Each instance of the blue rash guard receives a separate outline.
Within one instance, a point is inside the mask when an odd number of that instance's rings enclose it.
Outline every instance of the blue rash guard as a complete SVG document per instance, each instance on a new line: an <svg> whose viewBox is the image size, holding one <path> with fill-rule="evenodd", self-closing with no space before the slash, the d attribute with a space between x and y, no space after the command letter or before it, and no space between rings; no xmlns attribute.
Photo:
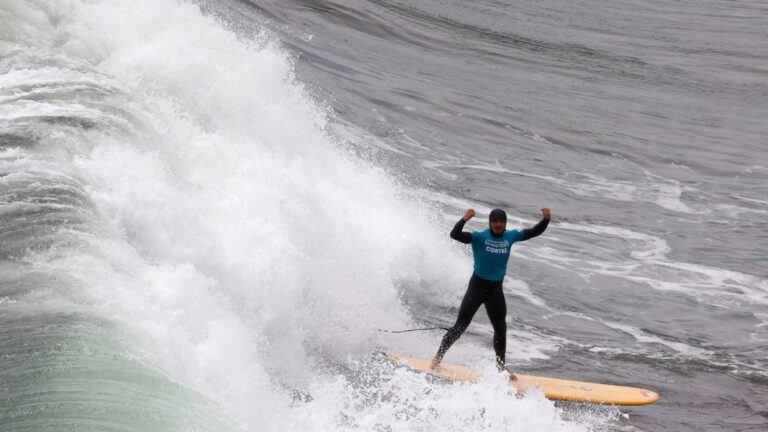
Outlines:
<svg viewBox="0 0 768 432"><path fill-rule="evenodd" d="M514 243L523 239L523 230L510 230L506 231L499 237L494 237L491 232L490 228L483 231L475 231L471 233L471 242L474 259L474 273L481 278L491 281L502 281L506 273L507 264L510 256L511 247Z"/></svg>
<svg viewBox="0 0 768 432"><path fill-rule="evenodd" d="M463 243L472 245L474 260L474 271L477 276L488 281L502 281L506 273L506 269L510 254L512 243L528 240L537 236L545 231L549 223L549 219L542 219L537 225L532 228L521 230L507 230L499 237L493 237L490 228L483 231L476 231L471 233L461 231L466 223L462 217L456 224L450 234L451 238Z"/></svg>

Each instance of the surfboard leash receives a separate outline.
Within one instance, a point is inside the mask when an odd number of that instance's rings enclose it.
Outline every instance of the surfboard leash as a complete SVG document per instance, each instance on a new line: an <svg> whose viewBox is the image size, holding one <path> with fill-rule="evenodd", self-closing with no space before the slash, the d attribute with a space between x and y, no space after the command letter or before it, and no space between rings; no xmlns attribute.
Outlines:
<svg viewBox="0 0 768 432"><path fill-rule="evenodd" d="M451 328L441 327L432 327L428 328L420 328L401 330L395 330L379 329L378 332L395 333L404 333L409 332L420 331L437 330L439 329L448 331Z"/></svg>

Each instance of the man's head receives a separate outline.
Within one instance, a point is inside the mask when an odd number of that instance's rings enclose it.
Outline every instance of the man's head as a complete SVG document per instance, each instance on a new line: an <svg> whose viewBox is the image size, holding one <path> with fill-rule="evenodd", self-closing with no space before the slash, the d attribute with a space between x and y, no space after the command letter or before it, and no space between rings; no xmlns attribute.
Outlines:
<svg viewBox="0 0 768 432"><path fill-rule="evenodd" d="M489 224L491 231L494 236L500 236L505 232L507 218L506 214L503 210L499 209L495 209L490 212L489 218Z"/></svg>

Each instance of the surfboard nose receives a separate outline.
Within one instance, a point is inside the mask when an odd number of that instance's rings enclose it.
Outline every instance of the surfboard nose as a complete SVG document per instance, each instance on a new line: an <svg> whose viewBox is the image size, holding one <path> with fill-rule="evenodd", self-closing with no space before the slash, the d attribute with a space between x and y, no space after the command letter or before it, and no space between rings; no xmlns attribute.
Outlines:
<svg viewBox="0 0 768 432"><path fill-rule="evenodd" d="M648 404L656 402L659 398L659 394L653 391L642 389L641 394L645 397L647 401L644 403Z"/></svg>

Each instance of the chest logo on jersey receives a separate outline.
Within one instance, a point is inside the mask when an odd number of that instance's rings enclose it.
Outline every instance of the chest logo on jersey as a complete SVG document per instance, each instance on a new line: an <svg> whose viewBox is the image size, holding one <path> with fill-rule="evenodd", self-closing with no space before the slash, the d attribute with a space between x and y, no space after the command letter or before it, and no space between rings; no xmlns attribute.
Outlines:
<svg viewBox="0 0 768 432"><path fill-rule="evenodd" d="M500 241L496 241L489 239L485 239L485 250L488 252L498 254L505 254L509 252L510 243L506 240Z"/></svg>

